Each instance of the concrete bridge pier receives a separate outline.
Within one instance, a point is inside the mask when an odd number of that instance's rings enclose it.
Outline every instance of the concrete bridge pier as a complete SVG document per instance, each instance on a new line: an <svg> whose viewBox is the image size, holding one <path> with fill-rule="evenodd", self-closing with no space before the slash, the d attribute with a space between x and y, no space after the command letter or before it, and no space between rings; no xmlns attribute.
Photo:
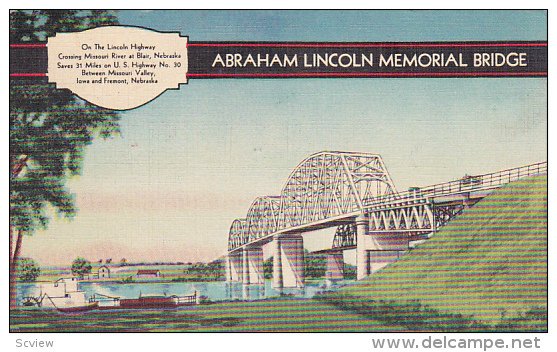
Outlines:
<svg viewBox="0 0 557 352"><path fill-rule="evenodd" d="M368 240L369 242L368 234L369 224L369 220L365 213L355 218L355 220L357 241L356 252L357 276L357 280L360 280L370 275L371 271Z"/></svg>
<svg viewBox="0 0 557 352"><path fill-rule="evenodd" d="M302 235L290 234L288 235L275 235L273 238L274 251L273 249L273 288L300 288L304 287L304 254L303 239Z"/></svg>
<svg viewBox="0 0 557 352"><path fill-rule="evenodd" d="M356 249L357 253L357 280L361 280L374 273L391 263L397 261L400 257L401 253L408 249L409 240L407 235L401 232L384 232L377 233L369 232L369 218L364 214L359 216L355 219L356 225L357 247Z"/></svg>
<svg viewBox="0 0 557 352"><path fill-rule="evenodd" d="M242 249L243 257L243 267L242 280L243 284L264 284L263 256L263 251L261 247L257 246L249 246Z"/></svg>
<svg viewBox="0 0 557 352"><path fill-rule="evenodd" d="M344 258L342 250L342 252L330 253L326 255L326 271L325 275L326 279L331 280L342 280L344 277Z"/></svg>
<svg viewBox="0 0 557 352"><path fill-rule="evenodd" d="M242 250L237 251L229 252L227 257L226 274L226 278L228 282L242 282L242 277L243 272L242 264L243 260L242 255Z"/></svg>

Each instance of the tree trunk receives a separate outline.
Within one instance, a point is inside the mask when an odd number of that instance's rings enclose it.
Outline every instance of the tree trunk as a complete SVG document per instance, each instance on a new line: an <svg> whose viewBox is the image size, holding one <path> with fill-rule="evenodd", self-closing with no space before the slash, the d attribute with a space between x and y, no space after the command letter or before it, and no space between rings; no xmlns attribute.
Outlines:
<svg viewBox="0 0 557 352"><path fill-rule="evenodd" d="M21 249L23 234L21 230L19 230L16 245L12 256L10 259L10 309L13 309L17 308L17 272L18 262L21 251ZM10 237L13 237L13 230L10 225ZM11 238L10 243L11 245Z"/></svg>
<svg viewBox="0 0 557 352"><path fill-rule="evenodd" d="M20 255L21 251L22 240L23 236L23 232L20 230L19 230L16 244L13 255L12 261L12 265L16 265Z"/></svg>
<svg viewBox="0 0 557 352"><path fill-rule="evenodd" d="M16 279L16 274L15 269L13 266L13 261L14 257L13 248L14 233L13 228L10 223L9 235L10 239L9 248L10 246L9 265L9 299L10 309L16 308L16 294L17 290L16 285L17 284Z"/></svg>
<svg viewBox="0 0 557 352"><path fill-rule="evenodd" d="M21 230L19 230L15 249L13 248L14 236L14 230L12 224L10 224L9 235L9 301L10 309L14 309L17 308L17 271L19 256L21 251L21 247L23 234ZM10 180L17 178L21 172L27 165L28 157L24 156L18 160L14 157L10 156L10 172L11 170Z"/></svg>

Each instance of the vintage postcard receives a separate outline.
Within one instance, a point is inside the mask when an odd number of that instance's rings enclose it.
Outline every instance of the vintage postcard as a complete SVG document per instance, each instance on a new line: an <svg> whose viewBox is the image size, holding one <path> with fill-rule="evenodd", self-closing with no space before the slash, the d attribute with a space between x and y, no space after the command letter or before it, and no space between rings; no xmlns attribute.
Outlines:
<svg viewBox="0 0 557 352"><path fill-rule="evenodd" d="M87 332L490 332L541 333L548 332L548 214L547 206L548 110L548 42L546 10L326 10L10 10L9 15L10 60L9 163L10 333ZM415 348L534 348L538 338L510 335L472 347L466 339L438 340L418 334ZM35 347L46 342L24 334L17 347ZM393 341L375 339L373 349Z"/></svg>

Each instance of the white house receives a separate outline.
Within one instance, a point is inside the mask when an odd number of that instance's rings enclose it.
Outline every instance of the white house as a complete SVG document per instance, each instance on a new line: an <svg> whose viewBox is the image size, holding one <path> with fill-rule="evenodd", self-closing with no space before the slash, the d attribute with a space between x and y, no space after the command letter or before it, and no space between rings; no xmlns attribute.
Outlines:
<svg viewBox="0 0 557 352"><path fill-rule="evenodd" d="M104 278L110 278L110 268L104 265L98 268L98 277L99 279Z"/></svg>

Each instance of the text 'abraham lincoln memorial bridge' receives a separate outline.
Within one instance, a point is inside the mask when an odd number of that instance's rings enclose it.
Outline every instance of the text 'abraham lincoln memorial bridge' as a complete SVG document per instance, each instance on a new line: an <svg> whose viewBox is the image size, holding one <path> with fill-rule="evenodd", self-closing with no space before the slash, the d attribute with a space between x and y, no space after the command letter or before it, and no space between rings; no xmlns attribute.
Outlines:
<svg viewBox="0 0 557 352"><path fill-rule="evenodd" d="M310 156L299 164L290 175L280 196L259 196L252 204L245 218L234 220L229 232L227 264L227 280L242 282L246 284L260 284L264 282L262 246L271 242L273 249L273 288L304 287L304 256L303 233L326 228L337 227L331 248L322 251L327 257L327 277L331 279L342 279L344 265L343 250L356 249L357 279L362 279L398 259L401 254L409 249L410 242L428 238L467 207L471 206L495 189L520 178L547 173L547 162L539 163L477 176L467 176L459 180L420 188L412 188L404 192L397 192L380 155L364 153L340 152L321 152Z"/></svg>

